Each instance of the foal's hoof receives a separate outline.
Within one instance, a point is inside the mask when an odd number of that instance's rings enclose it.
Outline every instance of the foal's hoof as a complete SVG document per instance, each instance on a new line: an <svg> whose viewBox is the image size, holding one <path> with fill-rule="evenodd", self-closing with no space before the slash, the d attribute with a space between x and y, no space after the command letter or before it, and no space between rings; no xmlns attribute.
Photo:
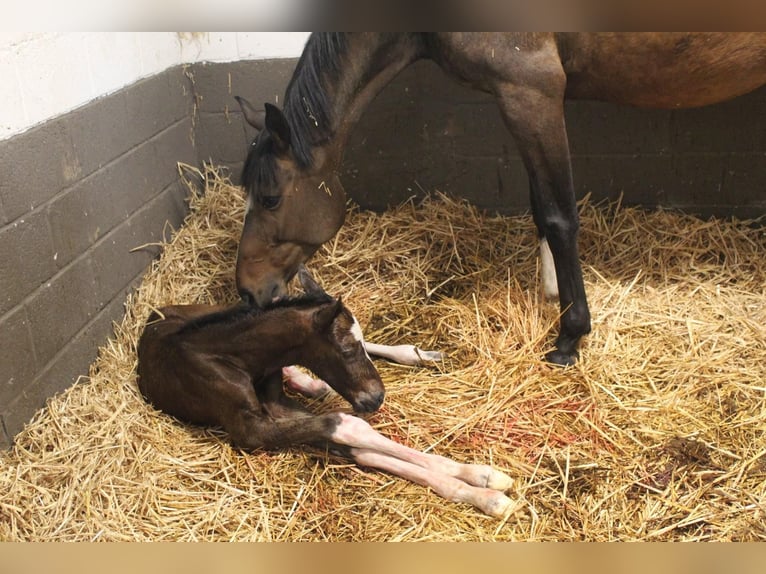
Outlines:
<svg viewBox="0 0 766 574"><path fill-rule="evenodd" d="M487 515L498 518L505 519L518 510L519 506L516 502L499 492L495 491L495 495L488 497L488 500L479 508Z"/></svg>
<svg viewBox="0 0 766 574"><path fill-rule="evenodd" d="M416 355L419 357L421 363L439 362L444 360L444 356L441 352L435 351L425 351L420 349L416 347L415 350Z"/></svg>
<svg viewBox="0 0 766 574"><path fill-rule="evenodd" d="M493 490L504 491L508 490L513 486L514 482L513 478L510 477L504 473L495 469L490 469L490 472L488 476L486 487Z"/></svg>
<svg viewBox="0 0 766 574"><path fill-rule="evenodd" d="M560 366L570 366L574 365L579 357L578 353L575 351L571 354L565 353L557 349L546 354L545 357L546 362Z"/></svg>

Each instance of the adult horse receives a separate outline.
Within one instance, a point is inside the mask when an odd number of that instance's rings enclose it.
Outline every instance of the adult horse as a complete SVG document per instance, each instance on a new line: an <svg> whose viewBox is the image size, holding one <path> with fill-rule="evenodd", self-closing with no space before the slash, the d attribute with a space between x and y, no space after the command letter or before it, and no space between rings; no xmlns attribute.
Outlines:
<svg viewBox="0 0 766 574"><path fill-rule="evenodd" d="M564 98L596 99L643 107L674 108L703 106L744 94L766 83L766 33L541 33L313 34L308 41L284 96L284 112L269 103L259 112L243 98L238 98L245 120L260 131L249 148L241 180L248 193L248 207L238 252L236 276L240 294L262 304L284 293L286 285L301 264L340 229L345 215L345 193L337 176L348 134L373 97L403 69L420 58L431 58L455 80L494 95L507 126L516 140L529 177L532 215L541 238L543 282L549 295L559 294L561 316L556 348L545 357L557 365L574 363L580 338L590 331L590 317L577 250L578 221L563 106Z"/></svg>

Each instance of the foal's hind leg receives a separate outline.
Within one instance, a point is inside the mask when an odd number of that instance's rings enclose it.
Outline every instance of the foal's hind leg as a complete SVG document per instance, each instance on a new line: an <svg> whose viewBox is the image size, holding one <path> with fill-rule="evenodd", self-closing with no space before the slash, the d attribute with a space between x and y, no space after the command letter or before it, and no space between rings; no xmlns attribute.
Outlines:
<svg viewBox="0 0 766 574"><path fill-rule="evenodd" d="M565 77L559 61L554 57L548 64L550 69L538 68L535 77L544 76L538 85L504 84L497 87L498 104L508 127L516 139L529 176L532 212L541 237L547 241L553 257L561 310L560 333L556 342L557 349L547 354L546 358L551 362L564 365L576 362L578 345L582 336L590 332L590 317L579 259L577 240L579 221L574 192L563 106Z"/></svg>

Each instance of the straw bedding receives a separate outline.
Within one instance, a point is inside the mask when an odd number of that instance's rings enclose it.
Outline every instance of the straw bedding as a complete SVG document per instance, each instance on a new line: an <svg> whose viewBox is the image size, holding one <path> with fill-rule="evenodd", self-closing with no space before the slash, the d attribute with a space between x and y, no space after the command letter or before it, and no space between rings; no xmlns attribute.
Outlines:
<svg viewBox="0 0 766 574"><path fill-rule="evenodd" d="M581 255L593 318L593 333L583 341L580 363L564 370L541 362L557 331L558 307L540 296L536 237L530 217L495 217L438 193L378 215L351 208L344 228L311 261L309 267L329 292L341 295L363 324L367 339L387 344L410 343L448 353L443 364L419 369L376 362L388 390L384 408L369 419L381 433L410 445L467 462L488 462L514 476L518 511L505 520L490 519L470 506L444 501L422 487L307 449L244 454L231 448L220 430L187 427L145 405L135 386L136 343L149 310L166 303L234 301L233 268L244 202L239 191L213 168L207 168L205 194L192 196L192 213L127 302L125 316L91 368L90 376L50 400L17 437L14 449L0 454L0 540L421 540L766 540L766 311L766 231L753 223L697 219L665 211L647 212L614 204L581 203ZM332 396L310 406L319 410L346 406Z"/></svg>

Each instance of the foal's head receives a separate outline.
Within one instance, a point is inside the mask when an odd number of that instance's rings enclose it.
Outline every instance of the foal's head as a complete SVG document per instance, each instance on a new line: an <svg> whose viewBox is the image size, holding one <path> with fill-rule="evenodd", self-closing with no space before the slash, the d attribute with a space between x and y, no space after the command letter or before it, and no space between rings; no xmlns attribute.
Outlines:
<svg viewBox="0 0 766 574"><path fill-rule="evenodd" d="M373 412L381 406L384 398L384 385L364 346L362 331L357 321L349 309L338 299L334 299L328 295L317 285L301 264L298 274L300 281L308 295L317 297L320 302L311 312L311 326L312 336L303 346L301 362L327 383L353 406L356 411Z"/></svg>
<svg viewBox="0 0 766 574"><path fill-rule="evenodd" d="M237 98L247 122L259 131L249 147L242 177L242 183L247 193L247 209L238 252L236 276L238 290L243 298L263 306L286 292L286 285L297 271L298 265L308 260L321 244L333 237L343 223L345 215L345 193L331 161L327 157L329 148L322 147L321 133L306 133L295 120L292 129L285 115L275 106L266 103L265 112L257 112L244 98Z"/></svg>

